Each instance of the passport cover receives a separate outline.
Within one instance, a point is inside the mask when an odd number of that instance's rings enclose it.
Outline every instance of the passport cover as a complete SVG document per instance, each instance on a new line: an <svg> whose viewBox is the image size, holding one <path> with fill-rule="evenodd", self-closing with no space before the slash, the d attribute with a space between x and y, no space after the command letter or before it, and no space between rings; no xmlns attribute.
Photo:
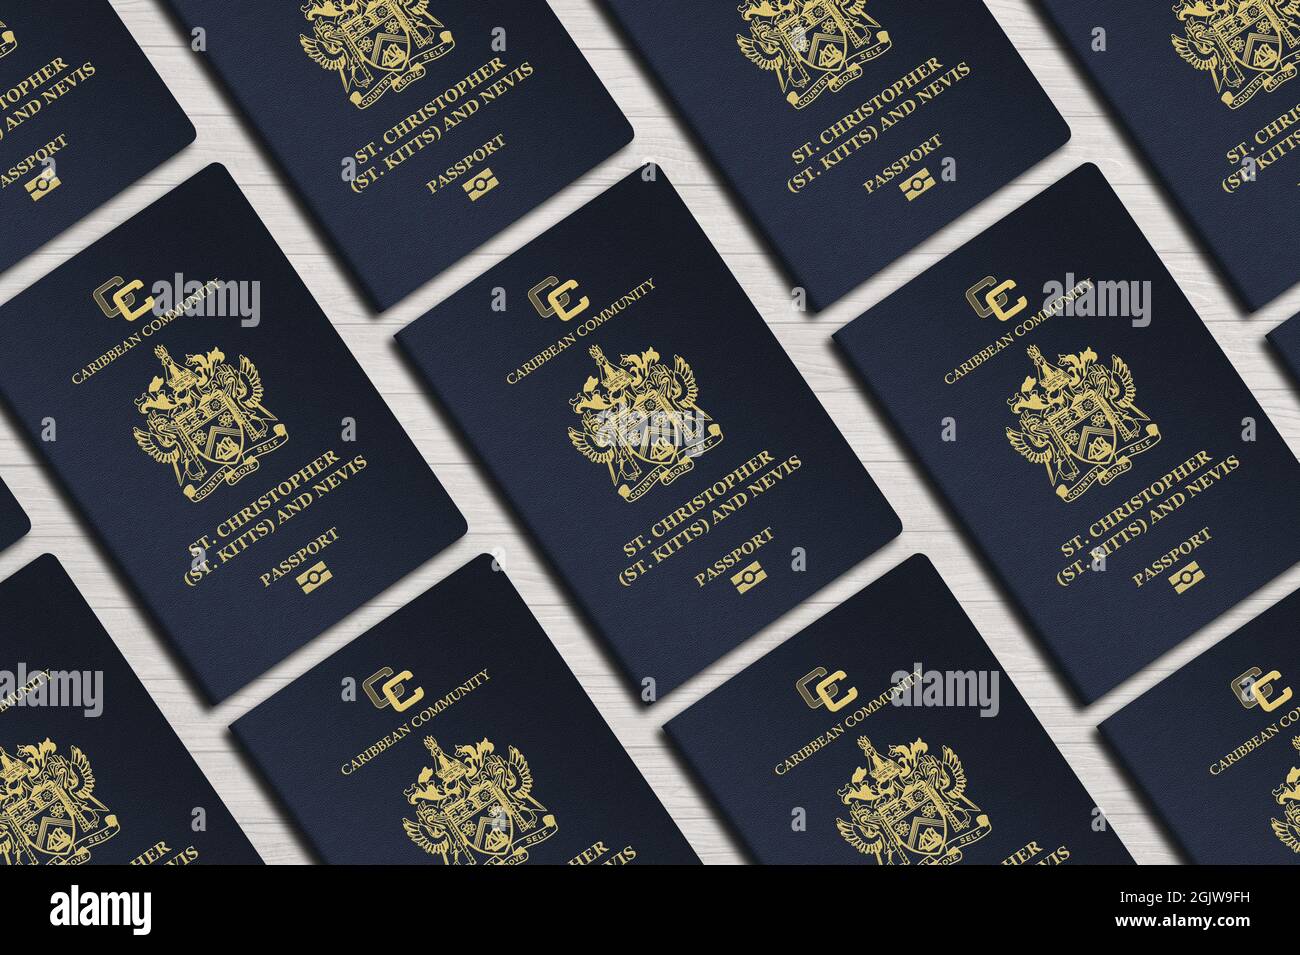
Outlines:
<svg viewBox="0 0 1300 955"><path fill-rule="evenodd" d="M1300 318L1294 317L1269 332L1267 337L1281 358L1285 367L1294 379L1300 381Z"/></svg>
<svg viewBox="0 0 1300 955"><path fill-rule="evenodd" d="M1289 83L1300 71L1300 5L1291 0L1175 0L1171 2L1134 3L1129 0L1042 0L1046 12L1221 267L1237 294L1251 310L1259 309L1300 280L1300 266L1288 237L1300 208L1296 185L1300 170L1293 155L1300 126L1300 83ZM1104 31L1105 49L1097 52L1098 30Z"/></svg>
<svg viewBox="0 0 1300 955"><path fill-rule="evenodd" d="M27 534L31 528L30 521L21 506L5 483L0 479L0 550L7 548Z"/></svg>
<svg viewBox="0 0 1300 955"><path fill-rule="evenodd" d="M820 0L802 3L722 0L606 0L613 13L774 250L814 310L822 310L1058 149L1069 139L1070 130L984 4L975 0Z"/></svg>
<svg viewBox="0 0 1300 955"><path fill-rule="evenodd" d="M206 55L353 273L373 305L386 310L632 141L632 129L545 0L358 0L230 4L224 0L169 0L187 27L206 30Z"/></svg>
<svg viewBox="0 0 1300 955"><path fill-rule="evenodd" d="M1300 653L1295 637L1300 621L1299 592L1288 597L1100 724L1101 732L1189 858L1196 864L1295 864L1300 861L1300 719L1300 701L1292 687L1300 687Z"/></svg>
<svg viewBox="0 0 1300 955"><path fill-rule="evenodd" d="M1096 166L1081 167L835 335L1084 700L1091 702L1300 560L1300 466Z"/></svg>
<svg viewBox="0 0 1300 955"><path fill-rule="evenodd" d="M262 864L258 855L55 557L45 554L0 584L0 822L0 865L132 864L137 865Z"/></svg>
<svg viewBox="0 0 1300 955"><path fill-rule="evenodd" d="M875 551L901 532L899 521L660 169L648 167L631 175L403 331L397 338L461 427L643 696L652 703Z"/></svg>
<svg viewBox="0 0 1300 955"><path fill-rule="evenodd" d="M192 671L209 700L219 702L463 535L465 522L223 166L213 164L0 309L0 391Z"/></svg>
<svg viewBox="0 0 1300 955"><path fill-rule="evenodd" d="M109 200L195 140L195 130L107 0L44 0L40 3L7 4L0 19L0 222L0 270L8 268Z"/></svg>
<svg viewBox="0 0 1300 955"><path fill-rule="evenodd" d="M953 864L1131 864L1131 858L927 558L914 556L670 721L665 728L756 861L768 864L948 865Z"/></svg>
<svg viewBox="0 0 1300 955"><path fill-rule="evenodd" d="M321 856L328 863L480 865L551 864L695 864L698 859L498 565L488 555L471 562L237 721L232 728Z"/></svg>

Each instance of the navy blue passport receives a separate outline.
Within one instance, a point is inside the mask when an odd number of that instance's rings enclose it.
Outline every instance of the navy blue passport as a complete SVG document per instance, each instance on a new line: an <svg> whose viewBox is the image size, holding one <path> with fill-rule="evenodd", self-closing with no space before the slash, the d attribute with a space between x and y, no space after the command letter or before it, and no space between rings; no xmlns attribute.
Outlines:
<svg viewBox="0 0 1300 955"><path fill-rule="evenodd" d="M262 861L55 557L46 554L0 584L0 841L0 866L33 865L133 864L137 865L258 864Z"/></svg>
<svg viewBox="0 0 1300 955"><path fill-rule="evenodd" d="M1295 380L1300 381L1300 318L1293 317L1268 333L1267 338L1281 358L1284 365Z"/></svg>
<svg viewBox="0 0 1300 955"><path fill-rule="evenodd" d="M1064 145L1070 130L984 4L978 0L820 0L800 3L607 0L607 4L784 265L815 311L828 306Z"/></svg>
<svg viewBox="0 0 1300 955"><path fill-rule="evenodd" d="M224 0L169 0L186 27L205 30L206 56L376 307L386 310L632 141L632 129L545 0L358 0L230 4Z"/></svg>
<svg viewBox="0 0 1300 955"><path fill-rule="evenodd" d="M0 253L0 270L8 268L106 202L192 142L196 131L113 9L108 0L47 0L7 5L0 13Z"/></svg>
<svg viewBox="0 0 1300 955"><path fill-rule="evenodd" d="M466 435L648 703L667 693L894 538L901 530L898 519L660 169L649 167L630 176L398 334L398 339Z"/></svg>
<svg viewBox="0 0 1300 955"><path fill-rule="evenodd" d="M467 565L238 720L232 728L324 862L342 864L516 865L521 863L587 865L696 864L697 857L494 559L484 555Z"/></svg>
<svg viewBox="0 0 1300 955"><path fill-rule="evenodd" d="M1300 862L1300 695L1300 650L1295 637L1300 624L1300 595L1289 596L1103 722L1100 729L1171 834L1194 864L1295 864Z"/></svg>
<svg viewBox="0 0 1300 955"><path fill-rule="evenodd" d="M1185 0L1139 3L1123 0L1041 0L1048 15L1220 266L1236 293L1251 310L1259 309L1300 280L1300 259L1295 255L1292 229L1300 208L1296 185L1300 170L1294 151L1300 82L1291 83L1300 73L1300 8L1290 0Z"/></svg>
<svg viewBox="0 0 1300 955"><path fill-rule="evenodd" d="M1130 864L1130 856L927 558L918 554L893 570L670 721L665 729L756 861L768 864L946 865L959 863L1017 865Z"/></svg>
<svg viewBox="0 0 1300 955"><path fill-rule="evenodd" d="M27 534L31 528L30 521L21 506L5 483L0 480L0 550L7 548Z"/></svg>
<svg viewBox="0 0 1300 955"><path fill-rule="evenodd" d="M838 340L1085 702L1093 701L1300 560L1300 466L1096 166L1082 166L836 334Z"/></svg>
<svg viewBox="0 0 1300 955"><path fill-rule="evenodd" d="M213 165L199 173L0 309L0 392L194 674L208 700L222 700L463 535L465 522L223 166Z"/></svg>

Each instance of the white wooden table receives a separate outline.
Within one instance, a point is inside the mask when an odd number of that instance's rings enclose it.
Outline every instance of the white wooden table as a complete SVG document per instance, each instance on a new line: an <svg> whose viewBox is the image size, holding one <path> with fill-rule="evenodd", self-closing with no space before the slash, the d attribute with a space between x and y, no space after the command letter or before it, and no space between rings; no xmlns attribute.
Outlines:
<svg viewBox="0 0 1300 955"><path fill-rule="evenodd" d="M358 298L284 183L157 0L113 0L114 5L199 130L197 142L168 164L0 278L0 302L7 300L210 162L227 164L293 263L466 516L472 529L465 539L214 710L205 707L74 512L7 421L0 422L0 471L33 519L33 533L0 557L0 578L46 551L58 556L268 864L307 862L309 855L237 750L226 728L229 723L482 551L502 550L510 577L705 863L743 862L730 836L674 760L659 729L662 723L914 552L928 553L1134 856L1142 863L1174 863L1178 858L1101 746L1096 723L1297 587L1300 570L1293 570L1090 708L1080 710L972 551L831 348L831 333L1085 160L1099 164L1294 450L1300 447L1300 403L1264 342L1264 333L1300 309L1300 289L1252 317L1244 317L1175 213L1028 0L993 0L988 4L1071 125L1075 136L1066 148L815 319L792 311L782 277L640 65L592 0L551 0L551 4L635 127L636 143L377 320ZM635 701L482 473L395 353L392 334L647 160L662 163L719 250L903 519L902 538L647 711Z"/></svg>

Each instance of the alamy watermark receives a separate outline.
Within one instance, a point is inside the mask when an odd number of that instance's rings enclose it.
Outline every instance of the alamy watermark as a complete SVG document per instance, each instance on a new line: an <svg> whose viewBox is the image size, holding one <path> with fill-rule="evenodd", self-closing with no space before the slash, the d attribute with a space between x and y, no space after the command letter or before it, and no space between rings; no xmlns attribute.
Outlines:
<svg viewBox="0 0 1300 955"><path fill-rule="evenodd" d="M891 683L898 685L891 702L897 707L940 708L977 708L983 718L995 718L1000 712L1000 670L963 671L945 670L926 670L919 661L908 671L896 671L891 678Z"/></svg>
<svg viewBox="0 0 1300 955"><path fill-rule="evenodd" d="M160 316L178 310L187 317L239 318L242 327L257 327L261 321L261 282L257 280L248 281L210 280L189 280L177 272L170 281L156 281L150 290L154 314Z"/></svg>
<svg viewBox="0 0 1300 955"><path fill-rule="evenodd" d="M104 711L104 673L98 670L76 671L33 669L20 662L15 670L0 670L0 713L17 708L58 708L81 709L86 718L98 718Z"/></svg>
<svg viewBox="0 0 1300 955"><path fill-rule="evenodd" d="M1059 314L1069 317L1102 318L1130 318L1134 327L1143 328L1151 325L1153 290L1151 281L1115 280L1098 280L1090 282L1074 296L1067 295L1072 290L1080 289L1079 279L1072 273L1067 273L1064 282L1049 281L1042 287L1047 303L1058 303Z"/></svg>

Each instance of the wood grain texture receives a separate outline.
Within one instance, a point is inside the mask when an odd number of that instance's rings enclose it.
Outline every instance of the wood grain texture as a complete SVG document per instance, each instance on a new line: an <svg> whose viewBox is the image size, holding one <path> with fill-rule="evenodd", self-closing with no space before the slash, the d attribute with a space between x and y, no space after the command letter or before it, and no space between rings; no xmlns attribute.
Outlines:
<svg viewBox="0 0 1300 955"><path fill-rule="evenodd" d="M44 552L57 554L267 863L310 862L295 832L264 791L226 731L231 721L484 550L500 553L516 586L702 858L709 863L743 862L733 840L672 756L659 727L672 716L914 552L928 553L1138 862L1171 863L1178 857L1100 743L1095 724L1297 587L1300 569L1276 581L1091 707L1079 709L916 467L899 446L831 346L831 333L1085 160L1102 167L1227 354L1296 451L1300 444L1300 402L1263 340L1264 333L1300 309L1300 289L1253 316L1243 315L1172 207L1028 0L990 0L993 11L1075 132L1070 145L816 318L794 312L786 282L643 69L593 0L551 0L551 4L635 126L634 144L378 319L370 313L183 34L155 0L113 0L113 4L199 129L197 144L1 277L0 302L8 299L211 161L228 165L269 228L470 521L469 536L216 709L206 709L79 519L7 419L0 422L0 470L34 521L32 535L0 556L0 578ZM734 272L905 522L904 536L646 712L636 701L476 465L396 354L392 334L648 159L662 164Z"/></svg>

